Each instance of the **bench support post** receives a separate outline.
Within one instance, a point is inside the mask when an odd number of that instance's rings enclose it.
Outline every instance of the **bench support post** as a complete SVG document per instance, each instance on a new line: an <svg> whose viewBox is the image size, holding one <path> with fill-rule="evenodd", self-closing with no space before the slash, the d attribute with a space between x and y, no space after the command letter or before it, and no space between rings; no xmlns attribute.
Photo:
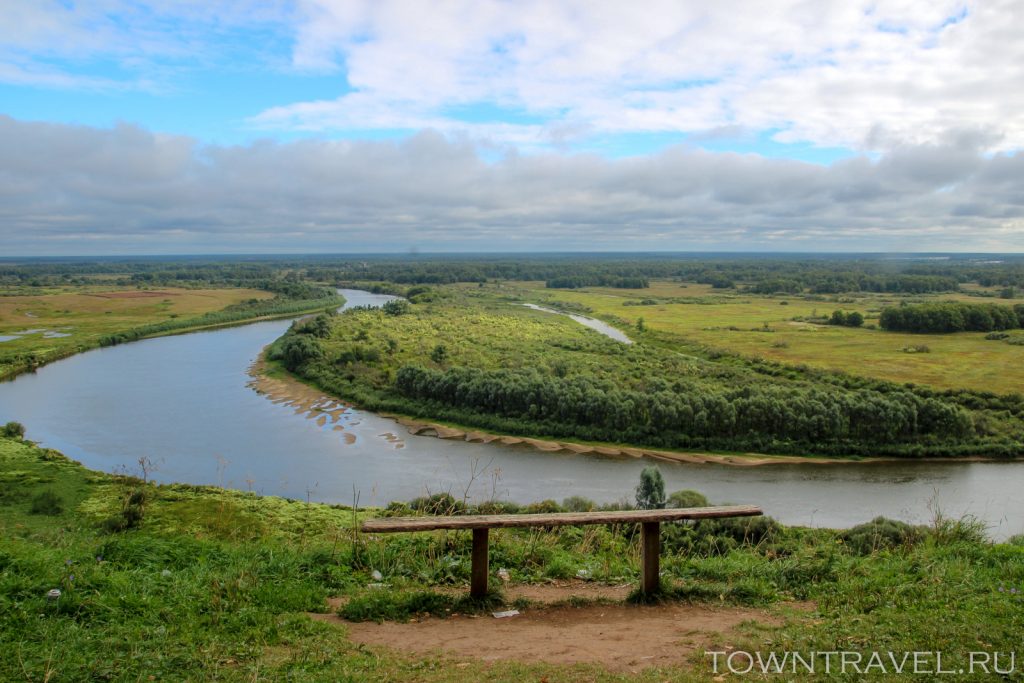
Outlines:
<svg viewBox="0 0 1024 683"><path fill-rule="evenodd" d="M483 598L487 595L488 575L488 550L489 528L473 528L472 533L471 585L470 594L472 598Z"/></svg>
<svg viewBox="0 0 1024 683"><path fill-rule="evenodd" d="M660 543L660 522L643 522L641 527L642 564L641 592L645 594L652 594L658 592L660 588L659 567Z"/></svg>

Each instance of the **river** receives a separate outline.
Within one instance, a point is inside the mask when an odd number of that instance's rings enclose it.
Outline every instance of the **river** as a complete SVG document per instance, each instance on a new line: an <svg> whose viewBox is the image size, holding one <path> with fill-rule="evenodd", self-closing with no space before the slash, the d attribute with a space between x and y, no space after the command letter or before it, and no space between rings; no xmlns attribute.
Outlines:
<svg viewBox="0 0 1024 683"><path fill-rule="evenodd" d="M542 452L529 447L471 443L410 435L391 419L337 405L336 420L322 423L252 390L247 371L264 346L283 334L290 321L269 321L211 331L157 338L86 352L0 384L0 423L15 419L26 425L28 437L101 471L139 473L138 459L145 456L157 466L151 477L159 481L220 485L264 494L347 504L375 505L441 491L482 500L493 497L521 502L581 495L603 503L630 497L647 460ZM1024 531L1024 504L1017 481L1024 463L896 463L739 467L658 462L669 490L698 489L716 503L754 503L784 523L843 528L882 515L916 523L930 522L937 506L947 516L973 515L984 521L997 540ZM348 306L379 305L391 297L342 289Z"/></svg>

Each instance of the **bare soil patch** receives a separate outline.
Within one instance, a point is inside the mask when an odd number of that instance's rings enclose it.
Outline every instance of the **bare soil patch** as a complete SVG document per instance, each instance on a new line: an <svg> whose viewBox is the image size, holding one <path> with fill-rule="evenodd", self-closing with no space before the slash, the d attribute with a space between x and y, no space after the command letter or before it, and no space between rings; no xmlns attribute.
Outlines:
<svg viewBox="0 0 1024 683"><path fill-rule="evenodd" d="M676 604L649 606L624 605L622 601L634 585L609 585L578 581L540 585L510 585L503 588L509 603L524 597L533 603L516 616L498 619L490 615L453 615L447 618L427 617L405 623L348 622L333 613L345 603L343 598L329 599L330 614L309 614L316 620L345 626L352 642L420 655L436 653L488 662L506 660L570 665L580 663L597 664L613 672L632 673L651 667L687 667L695 656L709 649L730 650L747 638L752 630L781 625L785 619L767 610L740 607ZM800 612L814 610L812 603L791 603L786 606ZM576 607L566 604L572 598L582 598L595 603Z"/></svg>
<svg viewBox="0 0 1024 683"><path fill-rule="evenodd" d="M441 652L448 655L488 661L508 660L570 665L580 663L598 664L612 672L630 673L651 667L684 666L692 662L693 655L711 648L728 648L731 640L743 636L741 625L751 622L767 626L780 625L781 619L762 610L684 605L668 605L647 607L627 605L597 605L584 607L555 607L525 610L518 616L498 619L489 615L477 616L459 615L444 619L432 618L406 623L346 623L349 638L354 642L418 654Z"/></svg>

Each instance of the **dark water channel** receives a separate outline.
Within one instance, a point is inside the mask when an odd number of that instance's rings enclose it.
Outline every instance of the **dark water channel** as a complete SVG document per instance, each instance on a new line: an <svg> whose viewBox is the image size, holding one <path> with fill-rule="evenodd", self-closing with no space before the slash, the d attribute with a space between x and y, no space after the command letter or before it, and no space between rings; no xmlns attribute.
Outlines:
<svg viewBox="0 0 1024 683"><path fill-rule="evenodd" d="M28 437L99 470L137 472L140 456L156 462L155 480L220 485L272 495L331 502L373 505L439 491L485 499L493 496L523 502L580 495L604 502L630 497L645 460L540 452L525 446L485 445L410 435L391 420L349 408L324 425L286 405L274 403L248 386L248 369L263 347L285 332L289 321L271 321L207 332L159 338L83 353L0 385L0 421L17 420L26 425ZM713 502L755 503L785 523L845 527L882 515L914 522L929 522L937 505L948 516L971 514L985 521L996 539L1024 531L1024 502L1017 479L1024 474L1024 463L917 463L832 465L786 465L755 468L659 463L669 491L687 487L704 492ZM389 297L342 289L348 306L381 304Z"/></svg>

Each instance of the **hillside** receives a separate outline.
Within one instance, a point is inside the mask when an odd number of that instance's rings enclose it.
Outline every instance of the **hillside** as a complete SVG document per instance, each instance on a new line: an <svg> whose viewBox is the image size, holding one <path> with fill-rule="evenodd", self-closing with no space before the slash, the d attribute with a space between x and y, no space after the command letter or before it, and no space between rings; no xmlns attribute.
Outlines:
<svg viewBox="0 0 1024 683"><path fill-rule="evenodd" d="M468 582L469 535L446 533L370 538L353 533L352 523L365 514L380 514L203 487L153 485L136 478L92 473L55 452L12 438L1 438L0 457L0 678L7 680L297 680L521 680L525 677L557 681L637 679L585 656L575 664L481 660L488 652L431 654L417 645L436 627L437 646L445 645L442 635L462 622L451 613L485 610L474 628L486 634L498 623L487 610L507 601L532 620L564 619L567 630L609 610L627 621L621 635L664 618L666 608L621 607L622 585L636 583L637 533L629 528L566 528L556 531L499 531L492 540L492 568L508 567L507 596L478 607L461 598ZM643 680L705 680L711 664L703 649L727 646L749 650L945 651L947 662L963 662L969 650L1012 652L1024 627L1019 596L1024 580L1024 547L989 544L970 522L937 519L930 529L880 522L843 533L782 527L767 520L667 529L663 563L669 605L693 605L705 620L678 661L639 662ZM311 618L329 611L329 602L350 620L415 621L390 648L360 645L349 638L379 642L387 636L339 619ZM566 585L583 568L588 578L562 606L543 606L544 585ZM729 642L700 628L725 628ZM48 600L47 592L61 589L60 599Z"/></svg>

